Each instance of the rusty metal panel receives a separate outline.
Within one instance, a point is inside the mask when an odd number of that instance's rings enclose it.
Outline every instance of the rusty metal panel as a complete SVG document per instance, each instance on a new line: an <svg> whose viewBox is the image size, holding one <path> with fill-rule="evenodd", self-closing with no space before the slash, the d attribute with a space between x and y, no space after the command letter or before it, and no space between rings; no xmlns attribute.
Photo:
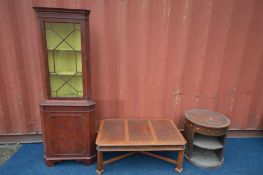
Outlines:
<svg viewBox="0 0 263 175"><path fill-rule="evenodd" d="M214 110L230 117L232 129L263 129L263 69L263 0L117 0L113 1L103 0L19 0L1 0L0 5L0 51L1 55L0 70L0 134L8 134L41 133L41 123L39 111L39 103L43 98L43 60L39 28L33 6L41 6L63 8L86 9L91 10L90 21L92 88L92 95L97 104L96 116L98 120L104 118L166 118L173 119L181 128L184 120L183 112L192 108L202 108Z"/></svg>

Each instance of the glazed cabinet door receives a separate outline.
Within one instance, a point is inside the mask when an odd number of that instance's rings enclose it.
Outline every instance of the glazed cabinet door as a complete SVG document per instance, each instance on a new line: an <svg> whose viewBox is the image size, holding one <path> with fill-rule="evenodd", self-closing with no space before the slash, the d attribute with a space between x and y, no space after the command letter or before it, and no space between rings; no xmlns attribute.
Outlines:
<svg viewBox="0 0 263 175"><path fill-rule="evenodd" d="M45 135L46 140L47 156L53 156L57 157L61 156L65 157L65 156L69 157L74 156L84 156L90 151L89 148L89 113L69 113L51 112L45 114L44 118L46 134Z"/></svg>

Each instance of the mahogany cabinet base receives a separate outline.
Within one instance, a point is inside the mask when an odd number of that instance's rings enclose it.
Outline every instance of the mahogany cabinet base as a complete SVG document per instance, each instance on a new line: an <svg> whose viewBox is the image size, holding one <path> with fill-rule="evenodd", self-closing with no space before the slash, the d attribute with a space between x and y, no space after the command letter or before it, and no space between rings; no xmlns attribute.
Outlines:
<svg viewBox="0 0 263 175"><path fill-rule="evenodd" d="M46 165L49 167L51 167L55 165L55 163L61 162L65 160L72 160L81 162L86 165L88 165L92 164L96 162L96 155L92 155L94 156L83 158L50 158L44 157Z"/></svg>
<svg viewBox="0 0 263 175"><path fill-rule="evenodd" d="M40 105L41 109L42 123L43 133L45 158L47 166L52 166L56 163L60 161L67 160L72 160L81 161L85 164L88 165L96 161L95 137L96 139L95 130L95 119L93 113L95 106L94 102L90 101L61 101L47 100Z"/></svg>
<svg viewBox="0 0 263 175"><path fill-rule="evenodd" d="M52 160L45 160L47 166L50 167L54 166L54 165L56 161Z"/></svg>

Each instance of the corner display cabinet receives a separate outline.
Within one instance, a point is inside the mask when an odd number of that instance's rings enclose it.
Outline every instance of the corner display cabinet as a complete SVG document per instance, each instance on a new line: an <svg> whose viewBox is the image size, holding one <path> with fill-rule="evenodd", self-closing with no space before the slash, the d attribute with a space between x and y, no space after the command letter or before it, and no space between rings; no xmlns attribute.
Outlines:
<svg viewBox="0 0 263 175"><path fill-rule="evenodd" d="M46 8L34 7L40 23L41 36L43 45L43 52L44 62L43 66L45 78L45 94L46 100L40 104L42 120L45 153L44 157L48 166L52 166L57 162L64 160L77 160L82 161L86 164L92 163L95 159L95 124L93 112L95 109L95 104L90 97L90 79L89 56L89 24L88 19L89 11L85 10L74 10L68 9Z"/></svg>

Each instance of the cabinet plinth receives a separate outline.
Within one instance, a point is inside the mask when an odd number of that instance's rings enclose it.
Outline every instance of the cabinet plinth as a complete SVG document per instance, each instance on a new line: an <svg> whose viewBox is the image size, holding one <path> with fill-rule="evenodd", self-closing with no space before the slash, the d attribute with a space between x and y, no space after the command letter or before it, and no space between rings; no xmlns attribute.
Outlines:
<svg viewBox="0 0 263 175"><path fill-rule="evenodd" d="M209 168L217 167L223 164L224 158L224 145L228 127L230 123L229 119L225 116L219 113L214 112L206 110L197 109L193 109L185 112L186 120L184 126L184 135L187 141L186 148L186 152L185 157L192 163L200 167Z"/></svg>

